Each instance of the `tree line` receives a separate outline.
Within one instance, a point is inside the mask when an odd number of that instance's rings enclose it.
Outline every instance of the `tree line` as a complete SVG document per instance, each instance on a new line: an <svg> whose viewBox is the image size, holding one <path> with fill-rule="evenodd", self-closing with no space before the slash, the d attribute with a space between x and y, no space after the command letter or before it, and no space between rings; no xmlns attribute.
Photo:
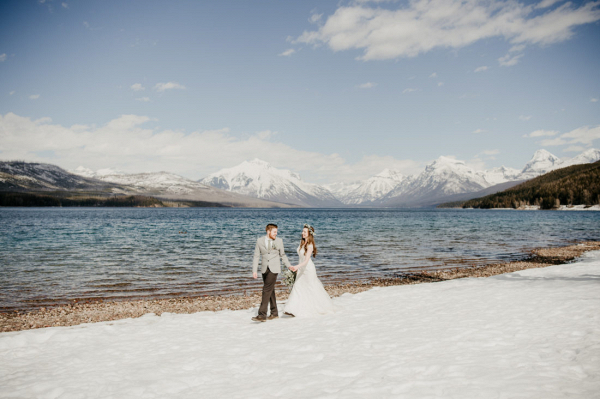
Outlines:
<svg viewBox="0 0 600 399"><path fill-rule="evenodd" d="M562 205L593 205L600 204L600 161L590 164L576 165L556 170L525 182L502 192L467 201L462 204L462 208L478 208L482 209L501 208L513 208L517 209L529 205L538 205L542 209L555 209Z"/></svg>

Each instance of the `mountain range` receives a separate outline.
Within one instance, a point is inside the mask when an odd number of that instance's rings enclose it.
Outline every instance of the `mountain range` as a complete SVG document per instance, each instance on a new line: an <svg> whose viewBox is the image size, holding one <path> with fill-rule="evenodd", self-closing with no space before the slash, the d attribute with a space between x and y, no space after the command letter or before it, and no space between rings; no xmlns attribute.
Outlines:
<svg viewBox="0 0 600 399"><path fill-rule="evenodd" d="M335 207L344 205L327 188L315 184L304 182L298 174L288 170L275 168L265 161L255 159L251 161L246 161L232 168L223 169L199 181L204 184L221 189L249 196L272 201L291 204L306 207Z"/></svg>
<svg viewBox="0 0 600 399"><path fill-rule="evenodd" d="M31 163L19 161L0 161L0 191L7 192L25 192L49 195L72 196L80 197L84 195L97 197L138 195L151 196L163 200L197 202L239 207L289 207L290 205L267 201L211 187L183 177L168 172L127 174L107 169L96 172L80 167L71 172L65 170L55 165L43 163Z"/></svg>
<svg viewBox="0 0 600 399"><path fill-rule="evenodd" d="M497 168L481 171L474 170L462 161L443 156L428 164L421 173L408 176L388 168L368 179L347 184L341 183L319 185L303 181L298 174L289 170L276 168L264 161L257 159L243 162L235 167L223 169L197 181L167 172L129 174L110 169L94 171L81 166L70 172L55 165L12 161L0 162L0 191L73 191L123 195L146 195L168 200L202 201L242 207L338 207L349 206L372 207L414 207L433 206L443 202L462 201L500 192L524 181L567 166L590 163L600 160L600 150L590 149L570 159L561 159L545 150L538 150L527 164L520 170L502 166Z"/></svg>
<svg viewBox="0 0 600 399"><path fill-rule="evenodd" d="M530 161L520 170L503 166L488 170L478 171L471 168L462 161L443 156L428 164L420 174L407 176L397 171L386 169L380 173L364 181L346 184L338 183L322 186L302 181L299 175L289 170L275 168L266 162L258 159L216 172L199 182L218 188L258 198L304 206L316 206L320 207L345 205L351 206L404 207L430 206L444 202L456 200L464 200L501 191L529 179L566 166L593 162L600 159L600 150L590 149L571 159L562 160L544 149L535 152Z"/></svg>

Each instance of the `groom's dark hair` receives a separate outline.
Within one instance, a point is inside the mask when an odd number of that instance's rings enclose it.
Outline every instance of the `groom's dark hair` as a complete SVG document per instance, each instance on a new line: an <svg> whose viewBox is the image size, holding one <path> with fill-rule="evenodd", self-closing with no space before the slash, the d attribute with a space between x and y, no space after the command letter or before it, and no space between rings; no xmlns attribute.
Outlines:
<svg viewBox="0 0 600 399"><path fill-rule="evenodd" d="M266 226L266 231L269 232L270 230L274 228L278 228L279 227L275 224L271 224L271 223Z"/></svg>

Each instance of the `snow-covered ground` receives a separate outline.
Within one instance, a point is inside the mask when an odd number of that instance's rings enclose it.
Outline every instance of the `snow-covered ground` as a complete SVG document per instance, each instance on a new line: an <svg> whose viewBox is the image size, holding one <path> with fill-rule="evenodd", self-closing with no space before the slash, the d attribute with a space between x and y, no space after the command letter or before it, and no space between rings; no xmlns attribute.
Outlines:
<svg viewBox="0 0 600 399"><path fill-rule="evenodd" d="M385 398L525 398L600 397L600 251L586 254L578 263L522 271L483 279L471 278L438 283L378 288L355 295L347 294L333 301L339 310L332 315L306 319L289 318L260 323L249 321L256 310L205 312L188 315L169 314L70 327L61 327L0 334L0 398Z"/></svg>

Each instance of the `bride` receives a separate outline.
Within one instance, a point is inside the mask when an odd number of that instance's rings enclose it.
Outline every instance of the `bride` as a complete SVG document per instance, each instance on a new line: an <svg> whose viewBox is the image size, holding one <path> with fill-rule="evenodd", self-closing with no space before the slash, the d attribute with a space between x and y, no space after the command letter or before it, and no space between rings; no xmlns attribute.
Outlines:
<svg viewBox="0 0 600 399"><path fill-rule="evenodd" d="M334 309L333 303L316 274L316 268L310 257L316 257L317 251L314 239L314 229L312 226L305 224L302 233L302 238L299 246L297 250L299 257L299 264L289 269L297 272L296 279L284 309L285 314L293 316L311 316L321 314L332 313Z"/></svg>

